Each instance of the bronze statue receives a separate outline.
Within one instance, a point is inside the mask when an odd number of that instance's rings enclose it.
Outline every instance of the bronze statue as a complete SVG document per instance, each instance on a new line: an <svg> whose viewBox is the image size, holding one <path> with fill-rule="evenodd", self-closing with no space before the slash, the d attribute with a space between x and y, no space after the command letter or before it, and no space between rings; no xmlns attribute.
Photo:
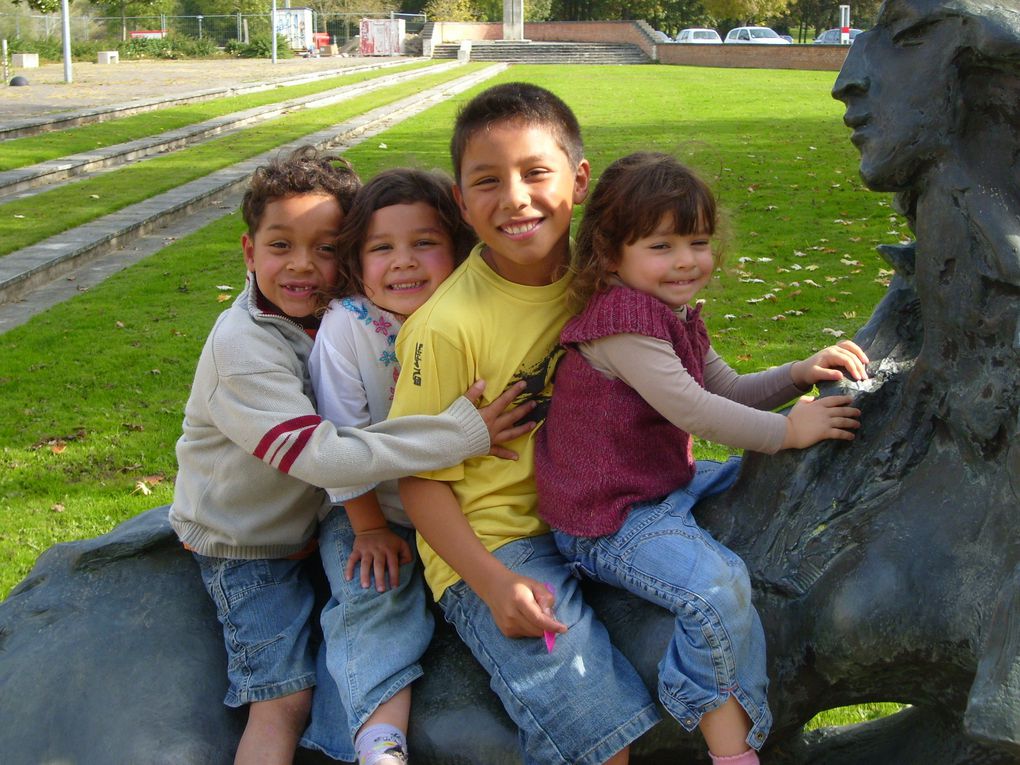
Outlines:
<svg viewBox="0 0 1020 765"><path fill-rule="evenodd" d="M853 445L825 444L805 452L750 459L735 491L705 508L704 521L747 560L759 587L759 609L767 623L777 724L772 740L781 762L958 764L1020 760L1020 371L1020 3L974 0L886 0L873 29L856 38L832 92L847 105L844 120L861 155L861 176L870 189L896 192L896 206L907 218L917 242L880 248L897 275L858 340L873 361L871 382L843 387L857 394L863 425ZM910 710L858 731L803 738L795 732L812 714L829 707L886 699L912 705Z"/></svg>

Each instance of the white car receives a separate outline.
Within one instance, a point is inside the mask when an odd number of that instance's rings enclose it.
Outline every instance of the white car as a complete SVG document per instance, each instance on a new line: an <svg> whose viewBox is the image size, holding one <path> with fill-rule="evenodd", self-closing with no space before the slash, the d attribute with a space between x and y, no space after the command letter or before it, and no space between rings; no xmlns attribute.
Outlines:
<svg viewBox="0 0 1020 765"><path fill-rule="evenodd" d="M702 28L689 28L681 31L674 40L678 43L693 44L721 44L722 40L719 35L714 29Z"/></svg>
<svg viewBox="0 0 1020 765"><path fill-rule="evenodd" d="M782 37L772 29L768 27L751 26L747 27L738 27L730 30L725 39L725 43L759 44L772 45L787 45L792 43Z"/></svg>

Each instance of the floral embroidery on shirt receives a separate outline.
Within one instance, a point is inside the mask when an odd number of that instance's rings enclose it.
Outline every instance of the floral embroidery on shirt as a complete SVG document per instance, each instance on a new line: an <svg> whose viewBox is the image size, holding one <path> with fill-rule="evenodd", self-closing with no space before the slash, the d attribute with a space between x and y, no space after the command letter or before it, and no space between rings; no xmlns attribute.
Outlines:
<svg viewBox="0 0 1020 765"><path fill-rule="evenodd" d="M375 334L384 336L377 339L384 341L387 347L377 356L377 361L386 368L390 368L394 385L389 387L389 400L392 401L395 393L395 385L399 372L399 364L394 348L400 323L394 319L391 314L386 313L365 298L353 297L342 298L340 303L343 308L353 314L358 321L368 327L374 327Z"/></svg>

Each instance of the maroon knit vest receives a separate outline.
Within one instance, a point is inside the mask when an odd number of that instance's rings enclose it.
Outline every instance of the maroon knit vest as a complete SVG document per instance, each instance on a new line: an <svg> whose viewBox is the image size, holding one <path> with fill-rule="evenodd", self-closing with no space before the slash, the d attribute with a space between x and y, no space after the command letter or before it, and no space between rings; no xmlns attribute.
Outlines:
<svg viewBox="0 0 1020 765"><path fill-rule="evenodd" d="M584 311L566 324L560 338L567 351L557 367L551 408L537 438L535 464L539 515L553 527L579 537L610 535L620 528L633 503L661 498L690 482L695 472L690 436L664 418L623 381L608 378L590 366L576 347L580 343L618 334L631 333L646 335L670 342L684 366L699 385L703 385L704 358L710 344L699 309L690 310L684 322L665 304L642 292L618 286L593 297Z"/></svg>

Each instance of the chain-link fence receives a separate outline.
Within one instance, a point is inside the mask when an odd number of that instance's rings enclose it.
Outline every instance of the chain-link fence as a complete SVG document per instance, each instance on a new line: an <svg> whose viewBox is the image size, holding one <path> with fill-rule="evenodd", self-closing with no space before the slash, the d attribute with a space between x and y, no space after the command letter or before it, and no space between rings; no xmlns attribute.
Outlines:
<svg viewBox="0 0 1020 765"><path fill-rule="evenodd" d="M141 37L159 37L177 35L210 41L221 47L232 41L247 42L254 37L269 37L270 14L237 14L226 15L171 16L167 15L112 17L71 16L69 27L72 41L123 40ZM347 13L313 14L314 31L327 33L334 44L343 45L358 34L361 18L404 18L407 33L419 33L426 20L424 14L382 14L370 12L351 12ZM61 18L59 14L38 15L18 12L11 14L0 14L0 37L9 39L42 40L61 39Z"/></svg>

